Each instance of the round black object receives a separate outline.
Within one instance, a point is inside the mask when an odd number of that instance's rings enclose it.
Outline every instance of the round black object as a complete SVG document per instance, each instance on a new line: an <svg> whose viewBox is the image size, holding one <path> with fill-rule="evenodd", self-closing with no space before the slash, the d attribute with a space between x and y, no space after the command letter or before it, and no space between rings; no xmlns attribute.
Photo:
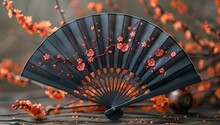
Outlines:
<svg viewBox="0 0 220 125"><path fill-rule="evenodd" d="M109 119L113 121L119 120L121 117L122 119L122 117L124 113L122 110L117 110L115 111L111 114L109 115L105 113L105 116Z"/></svg>

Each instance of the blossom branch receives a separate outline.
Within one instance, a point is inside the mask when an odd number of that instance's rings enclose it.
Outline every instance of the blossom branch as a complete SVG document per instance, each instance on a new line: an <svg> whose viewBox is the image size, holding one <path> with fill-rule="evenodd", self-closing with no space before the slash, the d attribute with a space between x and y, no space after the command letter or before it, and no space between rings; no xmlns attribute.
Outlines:
<svg viewBox="0 0 220 125"><path fill-rule="evenodd" d="M188 26L188 25L185 24L185 25L179 20L171 13L163 10L163 8L159 5L159 1L157 0L151 0L150 4L151 6L155 11L155 15L154 15L156 18L160 18L160 20L163 24L167 24L169 22L173 24L175 30L180 30L185 34L185 38L188 40L192 39L200 46L204 49L207 50L212 53L212 51L206 44L202 44L198 41L200 40L201 40L201 39L200 35L193 32L192 32Z"/></svg>
<svg viewBox="0 0 220 125"><path fill-rule="evenodd" d="M64 12L65 14L64 10L62 10L58 1L59 0L55 0L56 4L55 9L58 10L62 18L63 22L62 21L61 25L65 25L66 23L65 17L64 16Z"/></svg>
<svg viewBox="0 0 220 125"><path fill-rule="evenodd" d="M9 18L12 18L13 14L15 16L18 23L22 25L23 29L25 29L25 31L29 34L34 35L32 34L37 34L42 37L50 35L51 33L57 30L57 28L56 27L52 28L51 29L51 25L52 25L50 21L46 21L34 22L32 20L32 16L24 16L23 12L20 10L15 8L14 5L13 1L11 0L6 0L3 2L3 6L5 6L8 12L8 13Z"/></svg>

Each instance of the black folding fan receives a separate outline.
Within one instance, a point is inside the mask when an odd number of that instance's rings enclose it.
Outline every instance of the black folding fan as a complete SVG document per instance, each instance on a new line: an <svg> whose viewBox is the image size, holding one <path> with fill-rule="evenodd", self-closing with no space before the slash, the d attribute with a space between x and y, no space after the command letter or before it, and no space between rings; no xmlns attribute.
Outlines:
<svg viewBox="0 0 220 125"><path fill-rule="evenodd" d="M120 109L131 104L139 102L161 94L162 94L202 81L195 70L192 63L183 50L172 37L153 24L143 19L123 14L114 14L104 13L106 14L93 15L75 20L60 28L54 33L45 39L41 45L35 51L27 63L22 73L23 76L39 82L65 91L80 99L92 101L108 108L105 112L106 117L112 120L116 120L122 117L123 113Z"/></svg>

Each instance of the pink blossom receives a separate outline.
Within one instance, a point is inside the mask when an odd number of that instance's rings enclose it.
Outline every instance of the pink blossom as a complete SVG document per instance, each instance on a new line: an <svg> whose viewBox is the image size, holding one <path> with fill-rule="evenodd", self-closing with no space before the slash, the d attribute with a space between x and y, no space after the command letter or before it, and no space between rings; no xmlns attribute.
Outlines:
<svg viewBox="0 0 220 125"><path fill-rule="evenodd" d="M94 26L91 26L91 30L94 30Z"/></svg>
<svg viewBox="0 0 220 125"><path fill-rule="evenodd" d="M83 62L80 58L77 60L78 64L77 69L80 71L84 71L85 69L85 63L83 63Z"/></svg>
<svg viewBox="0 0 220 125"><path fill-rule="evenodd" d="M171 55L171 57L175 57L176 56L176 52L172 52Z"/></svg>
<svg viewBox="0 0 220 125"><path fill-rule="evenodd" d="M121 36L120 36L116 39L120 42L124 41L123 40L123 37Z"/></svg>
<svg viewBox="0 0 220 125"><path fill-rule="evenodd" d="M55 57L58 59L62 58L61 57L61 55L59 54Z"/></svg>
<svg viewBox="0 0 220 125"><path fill-rule="evenodd" d="M107 51L110 53L108 54L112 54L112 51L111 50Z"/></svg>
<svg viewBox="0 0 220 125"><path fill-rule="evenodd" d="M78 64L80 63L84 63L83 62L81 58L80 58L77 60Z"/></svg>
<svg viewBox="0 0 220 125"><path fill-rule="evenodd" d="M163 56L164 52L164 50L162 49L158 49L155 54L158 58L159 57Z"/></svg>
<svg viewBox="0 0 220 125"><path fill-rule="evenodd" d="M82 44L83 48L87 48L86 44L84 43Z"/></svg>
<svg viewBox="0 0 220 125"><path fill-rule="evenodd" d="M91 49L90 49L86 51L86 55L89 57L95 56L94 55L94 51Z"/></svg>
<svg viewBox="0 0 220 125"><path fill-rule="evenodd" d="M159 71L162 75L163 74L165 73L165 69L164 68L160 68Z"/></svg>
<svg viewBox="0 0 220 125"><path fill-rule="evenodd" d="M128 50L129 46L129 45L125 43L121 44L123 43L119 43L118 45L117 43L117 48L123 52L126 52Z"/></svg>
<svg viewBox="0 0 220 125"><path fill-rule="evenodd" d="M48 54L46 54L43 56L44 60L49 60L50 59L50 55Z"/></svg>
<svg viewBox="0 0 220 125"><path fill-rule="evenodd" d="M147 60L148 66L153 67L151 66L155 66L156 62L152 57L150 60L149 58L148 62Z"/></svg>
<svg viewBox="0 0 220 125"><path fill-rule="evenodd" d="M129 34L131 35L129 36L134 37L136 33L134 31Z"/></svg>
<svg viewBox="0 0 220 125"><path fill-rule="evenodd" d="M143 48L145 48L147 45L147 43L145 42L143 42L141 43Z"/></svg>
<svg viewBox="0 0 220 125"><path fill-rule="evenodd" d="M89 62L93 62L94 60L93 56L92 58L91 56L88 60Z"/></svg>

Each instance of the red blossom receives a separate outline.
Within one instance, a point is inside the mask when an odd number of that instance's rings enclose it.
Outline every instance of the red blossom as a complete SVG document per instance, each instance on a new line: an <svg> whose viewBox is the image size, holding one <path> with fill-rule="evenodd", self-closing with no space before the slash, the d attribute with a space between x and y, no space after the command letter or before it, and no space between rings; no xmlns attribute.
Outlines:
<svg viewBox="0 0 220 125"><path fill-rule="evenodd" d="M178 21L175 21L173 25L175 31L177 31L181 29L182 27L182 22Z"/></svg>
<svg viewBox="0 0 220 125"><path fill-rule="evenodd" d="M160 57L164 55L164 50L162 49L158 49L155 54L157 57Z"/></svg>
<svg viewBox="0 0 220 125"><path fill-rule="evenodd" d="M19 108L22 109L27 112L32 116L37 117L35 118L41 120L44 119L46 114L44 108L41 104L32 104L29 100L25 100L21 101L20 100L16 100L15 102L16 103L12 105L12 108L16 110Z"/></svg>
<svg viewBox="0 0 220 125"><path fill-rule="evenodd" d="M164 68L160 68L159 71L162 75L163 74L165 73L165 69Z"/></svg>
<svg viewBox="0 0 220 125"><path fill-rule="evenodd" d="M123 37L121 36L120 36L116 39L120 42L124 41L123 40Z"/></svg>
<svg viewBox="0 0 220 125"><path fill-rule="evenodd" d="M61 55L59 54L57 54L56 58L59 59L61 58Z"/></svg>
<svg viewBox="0 0 220 125"><path fill-rule="evenodd" d="M176 52L172 52L171 55L171 57L175 57L176 56Z"/></svg>
<svg viewBox="0 0 220 125"><path fill-rule="evenodd" d="M36 22L32 22L32 17L30 16L24 16L23 12L20 10L15 8L13 2L14 1L9 0L5 0L3 5L6 6L7 10L8 10L8 14L9 18L12 18L13 15L15 15L17 22L22 25L22 28L25 29L26 32L32 35L33 34L37 34L42 37L50 35L51 33L57 30L57 28L56 27L52 28L51 29L51 25L52 25L50 21L44 21Z"/></svg>
<svg viewBox="0 0 220 125"><path fill-rule="evenodd" d="M207 34L211 34L212 30L212 26L206 21L203 26L203 28L206 32Z"/></svg>
<svg viewBox="0 0 220 125"><path fill-rule="evenodd" d="M92 58L91 56L88 60L89 62L93 62L94 60L93 56Z"/></svg>
<svg viewBox="0 0 220 125"><path fill-rule="evenodd" d="M172 13L167 12L165 13L160 17L160 21L164 24L165 24L175 19L174 18L174 17Z"/></svg>
<svg viewBox="0 0 220 125"><path fill-rule="evenodd" d="M43 56L44 60L49 60L50 59L50 55L48 54L46 54Z"/></svg>
<svg viewBox="0 0 220 125"><path fill-rule="evenodd" d="M147 62L148 66L152 67L155 66L156 62L153 58L149 59Z"/></svg>
<svg viewBox="0 0 220 125"><path fill-rule="evenodd" d="M78 63L77 69L80 71L84 71L85 69L85 63L83 63L82 59L79 58L77 61Z"/></svg>
<svg viewBox="0 0 220 125"><path fill-rule="evenodd" d="M143 42L141 43L143 48L145 48L147 45L147 43L145 42Z"/></svg>
<svg viewBox="0 0 220 125"><path fill-rule="evenodd" d="M123 52L126 52L128 50L129 46L128 44L124 43L119 43L118 45L117 43L117 48Z"/></svg>
<svg viewBox="0 0 220 125"><path fill-rule="evenodd" d="M169 105L169 101L166 97L165 95L161 95L151 98L151 101L154 103L153 108L155 108L158 112L163 113L163 114L167 112Z"/></svg>
<svg viewBox="0 0 220 125"><path fill-rule="evenodd" d="M93 2L89 2L88 6L87 6L89 10L95 10L95 5L97 5Z"/></svg>
<svg viewBox="0 0 220 125"><path fill-rule="evenodd" d="M86 50L87 47L85 43L82 44L83 48L85 48Z"/></svg>
<svg viewBox="0 0 220 125"><path fill-rule="evenodd" d="M91 49L90 49L86 51L86 55L89 57L95 56L94 55L94 51Z"/></svg>
<svg viewBox="0 0 220 125"><path fill-rule="evenodd" d="M150 0L150 5L154 8L159 5L159 0Z"/></svg>
<svg viewBox="0 0 220 125"><path fill-rule="evenodd" d="M189 40L192 38L192 34L190 30L186 30L185 33L185 37L188 41Z"/></svg>
<svg viewBox="0 0 220 125"><path fill-rule="evenodd" d="M129 36L134 37L136 33L134 31L129 34L131 35Z"/></svg>
<svg viewBox="0 0 220 125"><path fill-rule="evenodd" d="M63 100L64 99L66 94L68 93L65 92L60 90L56 91L53 87L48 87L48 90L45 91L46 96L47 95L52 99L59 100Z"/></svg>

